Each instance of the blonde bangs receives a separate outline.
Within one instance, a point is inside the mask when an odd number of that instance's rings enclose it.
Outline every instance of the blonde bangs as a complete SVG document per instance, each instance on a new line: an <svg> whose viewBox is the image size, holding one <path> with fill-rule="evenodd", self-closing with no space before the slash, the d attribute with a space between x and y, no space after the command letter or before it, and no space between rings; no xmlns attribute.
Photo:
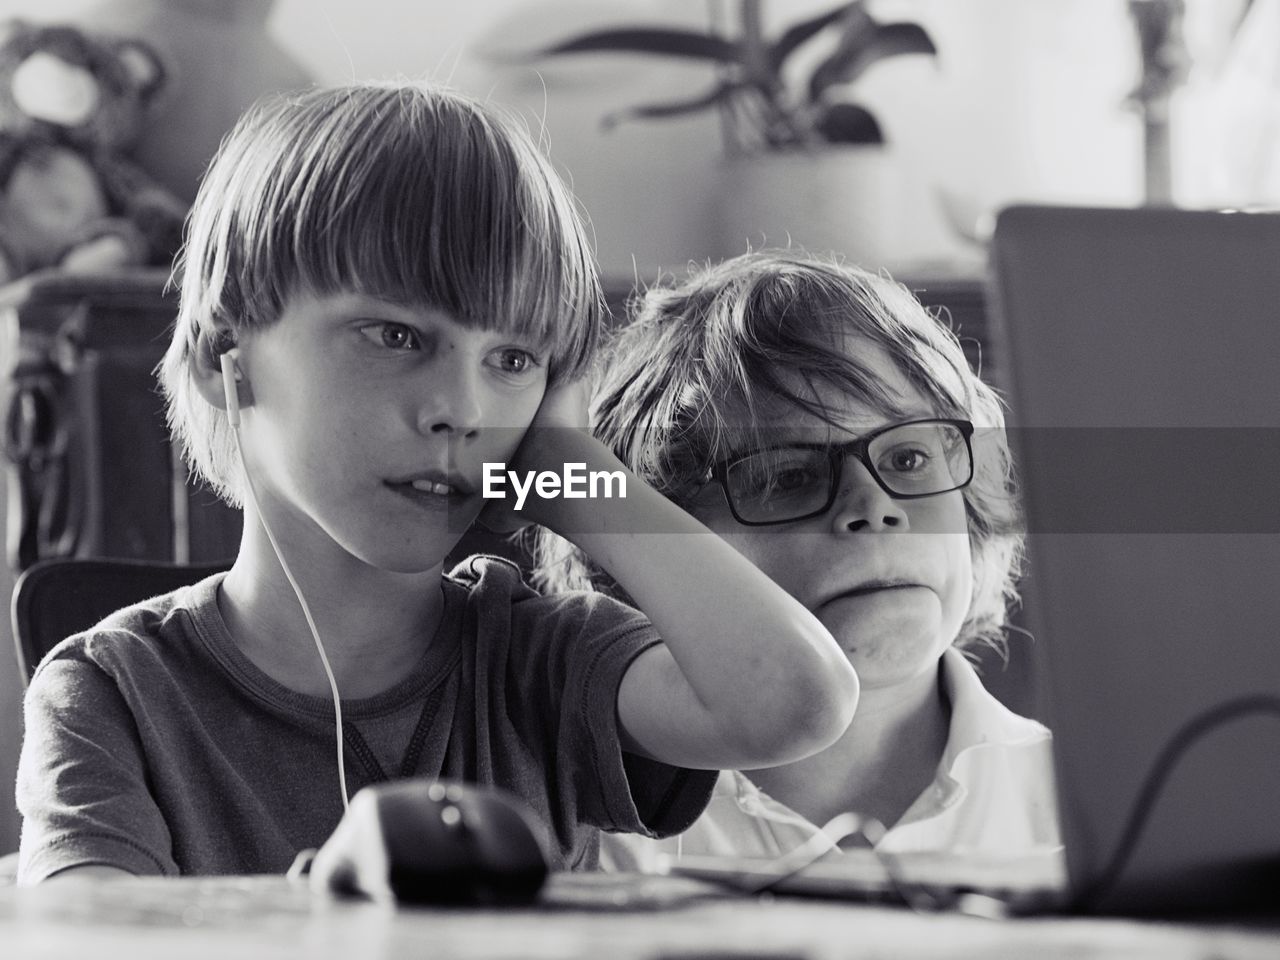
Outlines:
<svg viewBox="0 0 1280 960"><path fill-rule="evenodd" d="M409 87L358 87L268 102L239 144L233 139L225 146L222 222L206 232L210 251L231 251L222 263L207 258L202 266L221 310L235 309L253 325L274 320L297 287L320 293L354 291L445 310L467 325L509 332L539 345L549 353L553 381L580 374L592 353L605 310L585 230L572 200L545 159L515 122L460 97Z"/></svg>

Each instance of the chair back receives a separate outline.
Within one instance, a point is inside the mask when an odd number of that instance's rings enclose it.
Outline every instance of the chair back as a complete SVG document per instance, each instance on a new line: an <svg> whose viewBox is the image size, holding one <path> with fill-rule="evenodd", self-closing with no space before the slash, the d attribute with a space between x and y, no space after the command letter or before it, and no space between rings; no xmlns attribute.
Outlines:
<svg viewBox="0 0 1280 960"><path fill-rule="evenodd" d="M229 569L230 563L192 565L117 559L79 558L58 558L39 561L22 573L14 587L11 610L13 632L22 682L28 683L41 659L57 644L67 637L90 628L111 613L126 606L194 583L214 573Z"/></svg>

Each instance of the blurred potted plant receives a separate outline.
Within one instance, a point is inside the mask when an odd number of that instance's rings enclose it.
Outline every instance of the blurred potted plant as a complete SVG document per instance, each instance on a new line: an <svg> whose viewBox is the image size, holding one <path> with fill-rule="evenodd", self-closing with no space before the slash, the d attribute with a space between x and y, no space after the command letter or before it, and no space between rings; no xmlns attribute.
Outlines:
<svg viewBox="0 0 1280 960"><path fill-rule="evenodd" d="M673 117L719 107L729 119L728 129L734 136L726 146L749 151L814 148L827 144L883 144L882 128L868 109L835 96L837 88L850 85L878 61L903 54L936 54L936 47L922 26L907 22L880 23L870 15L863 0L845 3L787 28L773 40L766 36L763 25L764 0L737 0L738 36L729 38L718 33L646 27L624 27L592 31L549 45L530 54L533 58L603 52L649 54L706 61L718 67L718 78L710 89L681 101L636 105L605 115L606 128L627 120ZM787 75L794 58L811 40L827 34L835 36L836 47L803 75L798 90Z"/></svg>
<svg viewBox="0 0 1280 960"><path fill-rule="evenodd" d="M744 242L773 245L794 242L813 249L837 249L863 260L880 258L887 232L895 228L900 212L894 198L901 172L895 170L880 123L869 109L848 99L846 88L883 59L909 54L936 55L934 43L921 25L909 22L880 22L871 15L864 0L847 2L785 28L774 37L765 33L765 0L735 0L736 24L729 33L641 26L593 30L543 46L525 55L530 60L583 54L622 53L673 57L705 62L716 68L716 79L710 88L678 101L638 104L611 112L602 119L607 129L629 121L667 119L717 108L721 113L728 160L723 178L716 256L741 252ZM819 37L835 43L822 57L801 57Z"/></svg>

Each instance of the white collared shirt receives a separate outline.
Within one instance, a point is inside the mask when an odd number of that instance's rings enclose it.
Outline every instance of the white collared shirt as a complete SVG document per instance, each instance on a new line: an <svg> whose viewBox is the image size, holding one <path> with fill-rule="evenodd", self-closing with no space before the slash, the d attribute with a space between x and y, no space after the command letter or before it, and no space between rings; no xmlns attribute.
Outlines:
<svg viewBox="0 0 1280 960"><path fill-rule="evenodd" d="M950 733L934 780L875 845L885 853L936 852L992 858L1060 857L1061 847L1053 775L1050 731L1039 722L1014 714L988 691L959 649L949 648L941 659L942 682L951 702ZM722 772L707 810L685 834L659 841L626 834L606 834L602 840L601 863L607 869L652 871L658 869L658 856L711 855L777 858L793 850L819 831L819 827L760 789L739 771Z"/></svg>

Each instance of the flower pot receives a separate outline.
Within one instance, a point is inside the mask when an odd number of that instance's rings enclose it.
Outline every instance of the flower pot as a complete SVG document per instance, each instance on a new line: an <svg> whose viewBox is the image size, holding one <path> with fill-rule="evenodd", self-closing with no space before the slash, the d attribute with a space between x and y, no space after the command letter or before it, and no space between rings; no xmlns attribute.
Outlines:
<svg viewBox="0 0 1280 960"><path fill-rule="evenodd" d="M850 262L873 269L892 264L903 257L904 178L891 150L882 145L824 147L808 152L779 152L727 158L722 164L712 241L717 256L724 257L763 247L799 247L814 253L834 252Z"/></svg>

